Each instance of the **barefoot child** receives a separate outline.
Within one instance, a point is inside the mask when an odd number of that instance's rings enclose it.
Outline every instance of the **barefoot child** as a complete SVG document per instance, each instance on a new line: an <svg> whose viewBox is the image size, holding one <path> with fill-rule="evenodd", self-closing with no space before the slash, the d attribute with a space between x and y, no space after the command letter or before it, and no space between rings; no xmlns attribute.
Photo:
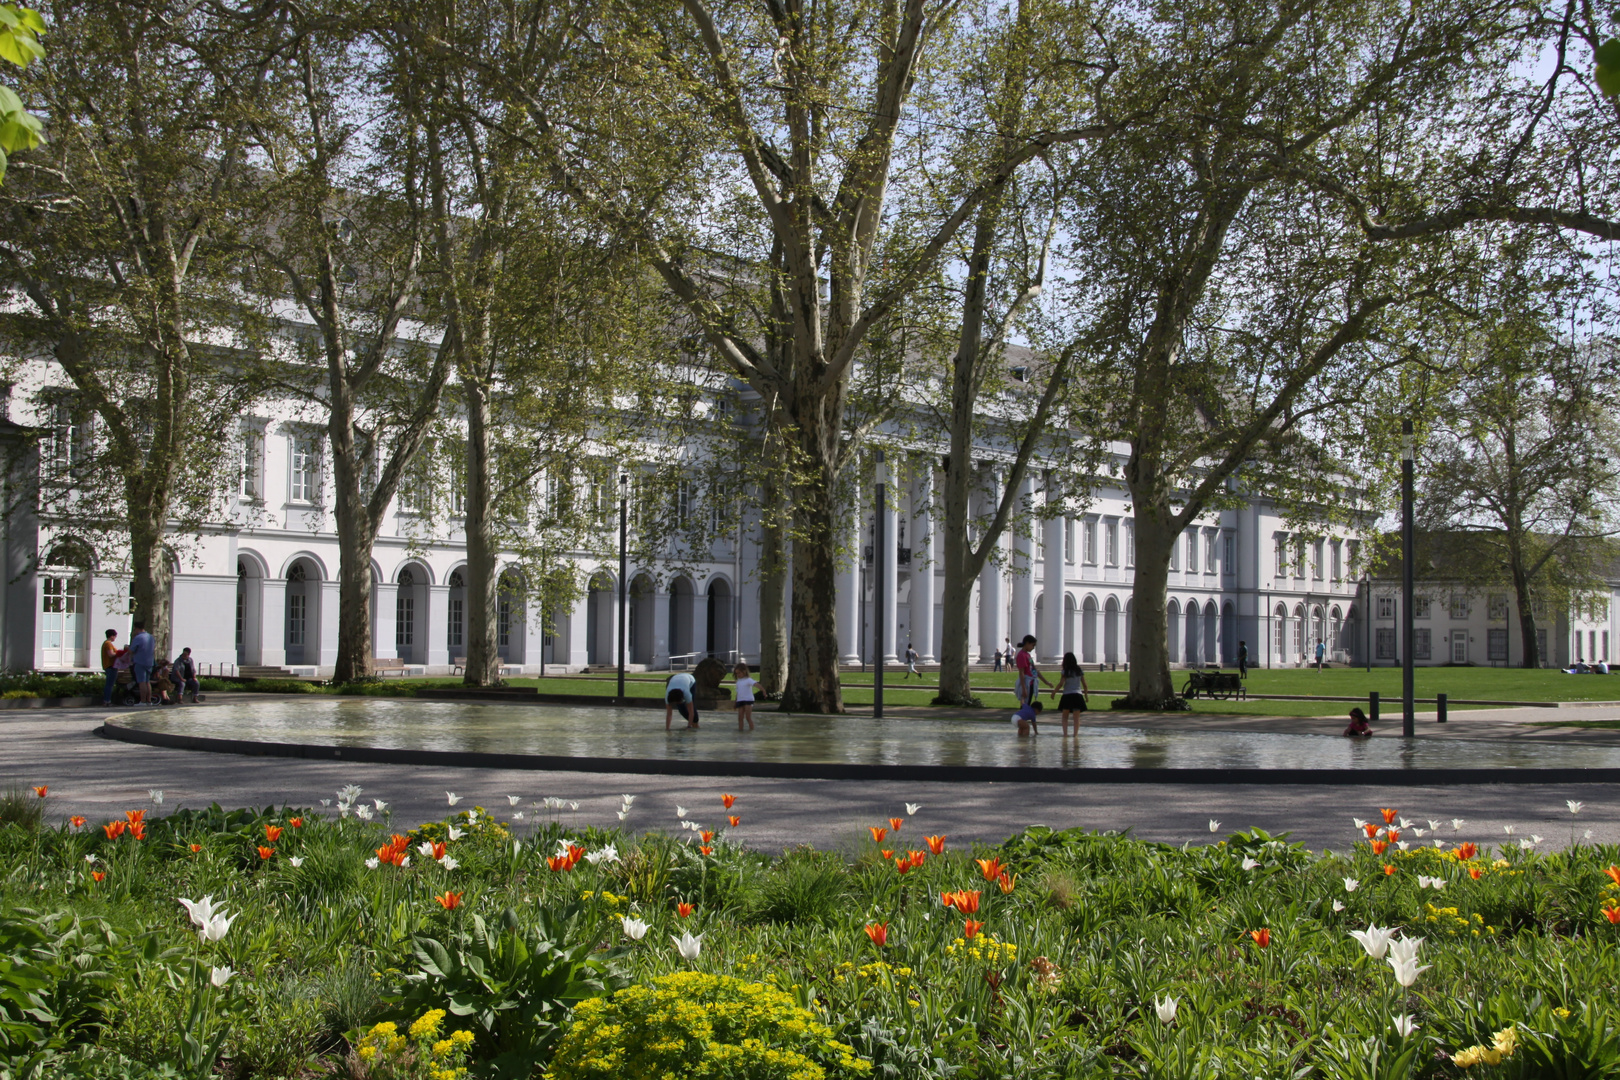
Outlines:
<svg viewBox="0 0 1620 1080"><path fill-rule="evenodd" d="M1017 725L1017 732L1019 737L1026 737L1033 731L1038 735L1038 718L1043 705L1036 699L1022 704L1010 721Z"/></svg>
<svg viewBox="0 0 1620 1080"><path fill-rule="evenodd" d="M752 708L754 701L754 688L757 684L756 680L752 679L749 666L745 663L740 662L734 667L735 683L735 705L739 731L743 730L746 722L746 730L753 730Z"/></svg>
<svg viewBox="0 0 1620 1080"><path fill-rule="evenodd" d="M666 731L670 730L674 713L678 711L687 722L687 728L696 728L700 725L694 697L695 680L690 673L678 672L670 677L666 685L666 712L665 717Z"/></svg>
<svg viewBox="0 0 1620 1080"><path fill-rule="evenodd" d="M1017 673L1016 691L1019 702L1023 703L1035 700L1039 690L1038 682L1049 687L1053 685L1036 669L1033 651L1038 641L1033 635L1026 635L1022 640L1015 659Z"/></svg>
<svg viewBox="0 0 1620 1080"><path fill-rule="evenodd" d="M1062 696L1059 702L1061 724L1064 736L1068 734L1071 714L1074 720L1074 733L1078 735L1081 714L1087 709L1086 696L1089 692L1083 669L1072 652L1066 652L1063 657L1061 668L1061 684ZM1050 693L1056 698L1059 691L1055 686Z"/></svg>

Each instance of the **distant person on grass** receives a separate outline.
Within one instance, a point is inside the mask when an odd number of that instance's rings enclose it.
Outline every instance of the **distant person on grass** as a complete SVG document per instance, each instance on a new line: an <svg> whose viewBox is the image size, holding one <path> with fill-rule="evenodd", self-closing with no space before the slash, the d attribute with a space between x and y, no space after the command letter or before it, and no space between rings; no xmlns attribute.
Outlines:
<svg viewBox="0 0 1620 1080"><path fill-rule="evenodd" d="M1240 640L1238 649L1237 660L1240 676L1240 680L1246 680L1249 663L1249 655L1246 642Z"/></svg>
<svg viewBox="0 0 1620 1080"><path fill-rule="evenodd" d="M916 675L921 680L921 675L916 666L919 656L912 643L908 643L905 653L906 673L903 678L909 679L912 675Z"/></svg>
<svg viewBox="0 0 1620 1080"><path fill-rule="evenodd" d="M1322 639L1318 639L1315 648L1315 662L1317 671L1320 675L1324 665L1325 653L1325 644Z"/></svg>
<svg viewBox="0 0 1620 1080"><path fill-rule="evenodd" d="M746 730L755 730L752 715L752 709L754 702L754 688L758 682L751 677L751 670L746 663L739 662L734 667L735 683L735 706L739 731L743 730L746 722Z"/></svg>
<svg viewBox="0 0 1620 1080"><path fill-rule="evenodd" d="M679 672L672 675L666 683L666 731L670 731L674 712L678 710L686 721L688 729L696 729L700 724L694 697L695 679L690 673Z"/></svg>

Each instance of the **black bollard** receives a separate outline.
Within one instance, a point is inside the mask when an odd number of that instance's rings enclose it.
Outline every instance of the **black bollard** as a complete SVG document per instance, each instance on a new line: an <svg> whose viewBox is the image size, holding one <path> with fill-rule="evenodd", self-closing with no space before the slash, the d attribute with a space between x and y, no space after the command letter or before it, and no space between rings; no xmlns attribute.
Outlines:
<svg viewBox="0 0 1620 1080"><path fill-rule="evenodd" d="M1369 692L1369 713L1368 718L1370 724L1376 724L1379 720L1379 714L1380 694L1376 691Z"/></svg>
<svg viewBox="0 0 1620 1080"><path fill-rule="evenodd" d="M1436 723L1446 723L1448 719L1447 712L1447 695L1443 693L1439 693L1436 698L1437 710Z"/></svg>

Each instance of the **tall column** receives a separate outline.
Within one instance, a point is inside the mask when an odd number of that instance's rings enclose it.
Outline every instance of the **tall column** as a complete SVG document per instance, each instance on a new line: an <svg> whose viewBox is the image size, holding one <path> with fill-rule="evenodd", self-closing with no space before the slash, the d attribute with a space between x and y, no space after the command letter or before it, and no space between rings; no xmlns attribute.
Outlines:
<svg viewBox="0 0 1620 1080"><path fill-rule="evenodd" d="M689 616L691 651L698 653L700 660L710 652L710 643L707 638L708 595L697 592L694 584ZM717 619L730 619L729 598L724 612L717 612ZM721 656L722 663L727 659Z"/></svg>
<svg viewBox="0 0 1620 1080"><path fill-rule="evenodd" d="M1011 589L1012 593L1011 624L1009 628L1016 644L1027 634L1038 634L1035 623L1035 594L1032 538L1021 530L1015 530L1012 542L1013 556ZM1033 477L1027 473L1020 484L1018 513L1014 517L1023 517L1033 511L1034 495Z"/></svg>
<svg viewBox="0 0 1620 1080"><path fill-rule="evenodd" d="M860 513L860 500L857 494L854 506L847 508L845 523L845 544L848 558L840 564L837 577L836 612L840 661L845 664L859 664L859 630L862 601L860 594L860 569L862 557L862 540L859 529Z"/></svg>
<svg viewBox="0 0 1620 1080"><path fill-rule="evenodd" d="M885 664L895 664L903 647L896 641L898 629L898 525L899 519L897 486L890 484L885 496L882 529L883 543L874 556L874 572L877 568L876 559L882 558L883 593L875 605L878 615L882 619L884 655L882 659ZM881 465L877 482L888 483L889 469Z"/></svg>
<svg viewBox="0 0 1620 1080"><path fill-rule="evenodd" d="M283 666L286 662L286 613L285 609L286 581L280 578L264 578L260 586L259 631L260 646L257 663L274 667Z"/></svg>
<svg viewBox="0 0 1620 1080"><path fill-rule="evenodd" d="M935 560L932 514L933 482L933 461L930 456L919 460L912 486L911 566L910 621L912 641L917 649L921 662L931 663L936 661L934 650Z"/></svg>
<svg viewBox="0 0 1620 1080"><path fill-rule="evenodd" d="M555 657L557 663L566 665L570 671L578 670L588 665L590 644L587 638L587 629L589 625L589 611L592 600L588 587L580 593L573 603L568 619L566 631L561 637L566 643L565 649Z"/></svg>
<svg viewBox="0 0 1620 1080"><path fill-rule="evenodd" d="M980 663L989 662L994 652L1003 649L1004 627L1006 615L1002 576L1003 570L995 558L996 552L991 552L985 563L980 576L979 603ZM993 466L983 472L982 477L986 490L981 492L978 498L979 516L986 517L993 513L999 494L999 471Z"/></svg>
<svg viewBox="0 0 1620 1080"><path fill-rule="evenodd" d="M399 587L397 583L378 580L374 585L373 642L373 657L381 659L397 657L396 629L397 603Z"/></svg>
<svg viewBox="0 0 1620 1080"><path fill-rule="evenodd" d="M310 612L310 619L319 619L319 666L330 669L335 667L340 612L339 601L340 582L333 580L323 580L306 583L306 595L313 594L318 583L319 591L318 611ZM316 662L312 657L312 652L306 644L304 665L310 665Z"/></svg>
<svg viewBox="0 0 1620 1080"><path fill-rule="evenodd" d="M430 668L449 668L451 661L448 645L448 602L450 589L448 585L429 585L424 588L426 607L419 617L419 624L424 634L426 647L424 663Z"/></svg>
<svg viewBox="0 0 1620 1080"><path fill-rule="evenodd" d="M652 626L650 630L651 649L650 668L657 670L668 668L670 654L670 642L669 638L671 598L669 592L659 589L652 594Z"/></svg>
<svg viewBox="0 0 1620 1080"><path fill-rule="evenodd" d="M1066 612L1066 578L1065 537L1067 520L1060 512L1044 521L1043 593L1044 597L1042 625L1038 635L1040 639L1039 653L1043 659L1050 657L1061 657L1064 650L1064 620ZM1048 506L1061 505L1061 499L1050 489L1047 494Z"/></svg>

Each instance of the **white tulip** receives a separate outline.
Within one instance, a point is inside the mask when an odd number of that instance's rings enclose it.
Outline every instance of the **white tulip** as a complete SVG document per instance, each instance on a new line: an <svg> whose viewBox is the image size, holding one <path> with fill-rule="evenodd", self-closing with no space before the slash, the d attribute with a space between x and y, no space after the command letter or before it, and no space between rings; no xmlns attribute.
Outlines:
<svg viewBox="0 0 1620 1080"><path fill-rule="evenodd" d="M687 811L685 807L677 805L676 812L678 818L686 818Z"/></svg>
<svg viewBox="0 0 1620 1080"><path fill-rule="evenodd" d="M98 857L93 853L85 855L85 861L92 864L98 861Z"/></svg>
<svg viewBox="0 0 1620 1080"><path fill-rule="evenodd" d="M1420 828L1412 828L1412 833L1419 838L1423 837L1427 834L1428 830Z"/></svg>
<svg viewBox="0 0 1620 1080"><path fill-rule="evenodd" d="M336 793L342 801L352 802L362 793L363 789L357 785L349 784L339 789Z"/></svg>
<svg viewBox="0 0 1620 1080"><path fill-rule="evenodd" d="M1584 806L1583 802L1572 800L1566 800L1566 804L1571 815L1578 814Z"/></svg>
<svg viewBox="0 0 1620 1080"><path fill-rule="evenodd" d="M628 808L628 807L632 806L635 800L636 796L628 794L621 795L623 805Z"/></svg>
<svg viewBox="0 0 1620 1080"><path fill-rule="evenodd" d="M1531 839L1532 843L1537 844L1541 843L1543 839L1540 835L1532 834Z"/></svg>
<svg viewBox="0 0 1620 1080"><path fill-rule="evenodd" d="M193 924L199 927L205 927L216 911L210 894L198 902L183 898L176 898L185 907ZM88 858L93 861L94 856Z"/></svg>
<svg viewBox="0 0 1620 1080"><path fill-rule="evenodd" d="M1430 965L1418 966L1415 961L1402 961L1392 955L1386 959L1392 968L1397 983L1404 989L1408 989L1415 984L1419 975L1429 969Z"/></svg>
<svg viewBox="0 0 1620 1080"><path fill-rule="evenodd" d="M408 868L410 865L410 857L406 856L400 861L399 865L401 869Z"/></svg>
<svg viewBox="0 0 1620 1080"><path fill-rule="evenodd" d="M687 960L696 960L700 954L701 948L702 935L693 936L689 931L684 931L680 938L670 937L676 946L681 957Z"/></svg>
<svg viewBox="0 0 1620 1080"><path fill-rule="evenodd" d="M1465 823L1466 825L1466 819L1458 818L1454 818L1450 820L1455 833L1458 832Z"/></svg>
<svg viewBox="0 0 1620 1080"><path fill-rule="evenodd" d="M628 916L621 916L621 925L624 933L627 938L638 941L643 939L649 928L649 924L639 918Z"/></svg>
<svg viewBox="0 0 1620 1080"><path fill-rule="evenodd" d="M1411 828L1412 824L1413 823L1403 817L1400 818L1399 825L1400 829L1405 830Z"/></svg>
<svg viewBox="0 0 1620 1080"><path fill-rule="evenodd" d="M1367 823L1365 820L1353 817L1352 820L1356 829L1360 830L1364 830Z"/></svg>
<svg viewBox="0 0 1620 1080"><path fill-rule="evenodd" d="M1154 1003L1155 1012L1160 1022L1167 1025L1171 1024L1176 1018L1178 1007L1178 1001L1173 997L1167 996L1162 1002L1155 996Z"/></svg>
<svg viewBox="0 0 1620 1080"><path fill-rule="evenodd" d="M1391 957L1403 963L1414 962L1425 939L1407 937L1403 935L1401 938L1391 940L1388 947Z"/></svg>
<svg viewBox="0 0 1620 1080"><path fill-rule="evenodd" d="M164 791L161 789L149 789L149 797L152 802L161 805L164 801Z"/></svg>
<svg viewBox="0 0 1620 1080"><path fill-rule="evenodd" d="M479 811L476 807L464 812L470 825L474 823L480 815Z"/></svg>
<svg viewBox="0 0 1620 1080"><path fill-rule="evenodd" d="M607 845L599 850L585 855L586 861L594 865L598 865L603 862L617 863L619 859L615 845Z"/></svg>
<svg viewBox="0 0 1620 1080"><path fill-rule="evenodd" d="M418 847L419 853L425 857L431 857L433 854L433 846L431 842L423 841Z"/></svg>
<svg viewBox="0 0 1620 1080"><path fill-rule="evenodd" d="M1397 841L1396 847L1402 851L1408 850L1409 846L1409 842L1405 841Z"/></svg>
<svg viewBox="0 0 1620 1080"><path fill-rule="evenodd" d="M510 806L516 807L521 800L521 796L514 796L508 795L507 798Z"/></svg>
<svg viewBox="0 0 1620 1080"><path fill-rule="evenodd" d="M1349 932L1362 946L1369 957L1374 960L1383 958L1396 931L1392 928L1380 928L1375 925L1369 925L1368 929L1359 931L1353 930Z"/></svg>
<svg viewBox="0 0 1620 1080"><path fill-rule="evenodd" d="M227 915L223 910L214 913L205 925L199 931L200 936L207 941L217 941L222 939L227 933L235 917Z"/></svg>
<svg viewBox="0 0 1620 1080"><path fill-rule="evenodd" d="M374 815L372 808L364 805L356 805L354 809L356 816L363 821L369 821L373 819Z"/></svg>
<svg viewBox="0 0 1620 1080"><path fill-rule="evenodd" d="M1593 830L1589 829L1583 833L1583 838L1589 840L1593 838L1594 834Z"/></svg>
<svg viewBox="0 0 1620 1080"><path fill-rule="evenodd" d="M1431 831L1438 831L1444 822L1430 819L1432 820L1428 820L1428 829Z"/></svg>
<svg viewBox="0 0 1620 1080"><path fill-rule="evenodd" d="M385 801L380 799L373 799L375 810L380 813L386 809L389 804Z"/></svg>
<svg viewBox="0 0 1620 1080"><path fill-rule="evenodd" d="M447 855L443 859L439 860L439 865L448 871L454 871L459 865L458 861L452 857Z"/></svg>
<svg viewBox="0 0 1620 1080"><path fill-rule="evenodd" d="M1259 863L1251 857L1245 857L1241 863L1242 870L1251 871L1258 867Z"/></svg>
<svg viewBox="0 0 1620 1080"><path fill-rule="evenodd" d="M459 828L451 825L448 829L448 837L452 841L461 839L465 832Z"/></svg>
<svg viewBox="0 0 1620 1080"><path fill-rule="evenodd" d="M525 814L521 810L513 814L512 820L520 822L525 820Z"/></svg>
<svg viewBox="0 0 1620 1080"><path fill-rule="evenodd" d="M1403 1039L1411 1036L1419 1027L1415 1022L1415 1018L1411 1015L1400 1015L1392 1017L1394 1029Z"/></svg>
<svg viewBox="0 0 1620 1080"><path fill-rule="evenodd" d="M1215 833L1218 829L1220 825L1219 821L1215 819L1210 819L1208 825L1210 833Z"/></svg>
<svg viewBox="0 0 1620 1080"><path fill-rule="evenodd" d="M376 869L380 866L379 859L375 857L372 857L365 860L365 864L368 869Z"/></svg>
<svg viewBox="0 0 1620 1080"><path fill-rule="evenodd" d="M331 799L321 799L320 802L323 808L328 808L331 804Z"/></svg>
<svg viewBox="0 0 1620 1080"><path fill-rule="evenodd" d="M1343 881L1346 892L1353 892L1359 887L1359 881L1353 878L1345 877Z"/></svg>
<svg viewBox="0 0 1620 1080"><path fill-rule="evenodd" d="M913 816L922 808L920 804L906 803L905 808L908 816Z"/></svg>
<svg viewBox="0 0 1620 1080"><path fill-rule="evenodd" d="M235 973L231 967L212 967L210 973L210 982L216 988L223 988L230 979Z"/></svg>
<svg viewBox="0 0 1620 1080"><path fill-rule="evenodd" d="M618 819L622 822L626 821L629 815L628 810L621 810L617 812Z"/></svg>
<svg viewBox="0 0 1620 1080"><path fill-rule="evenodd" d="M1346 909L1342 901L1335 899L1332 903L1332 910L1336 913L1341 912Z"/></svg>
<svg viewBox="0 0 1620 1080"><path fill-rule="evenodd" d="M301 867L304 861L303 856L294 856L287 859L290 865L295 868Z"/></svg>
<svg viewBox="0 0 1620 1080"><path fill-rule="evenodd" d="M452 806L456 805L460 801L462 797L452 792L446 792L448 804Z"/></svg>
<svg viewBox="0 0 1620 1080"><path fill-rule="evenodd" d="M1519 842L1521 849L1526 851L1531 850L1535 847L1535 841L1529 838L1522 838Z"/></svg>
<svg viewBox="0 0 1620 1080"><path fill-rule="evenodd" d="M1513 835L1516 827L1510 824L1503 826L1505 834L1509 835Z"/></svg>
<svg viewBox="0 0 1620 1080"><path fill-rule="evenodd" d="M1438 849L1443 848L1445 842L1440 839L1434 839L1432 842L1435 848Z"/></svg>
<svg viewBox="0 0 1620 1080"><path fill-rule="evenodd" d="M578 811L580 807L580 803L577 801L570 801L568 804L570 811Z"/></svg>

